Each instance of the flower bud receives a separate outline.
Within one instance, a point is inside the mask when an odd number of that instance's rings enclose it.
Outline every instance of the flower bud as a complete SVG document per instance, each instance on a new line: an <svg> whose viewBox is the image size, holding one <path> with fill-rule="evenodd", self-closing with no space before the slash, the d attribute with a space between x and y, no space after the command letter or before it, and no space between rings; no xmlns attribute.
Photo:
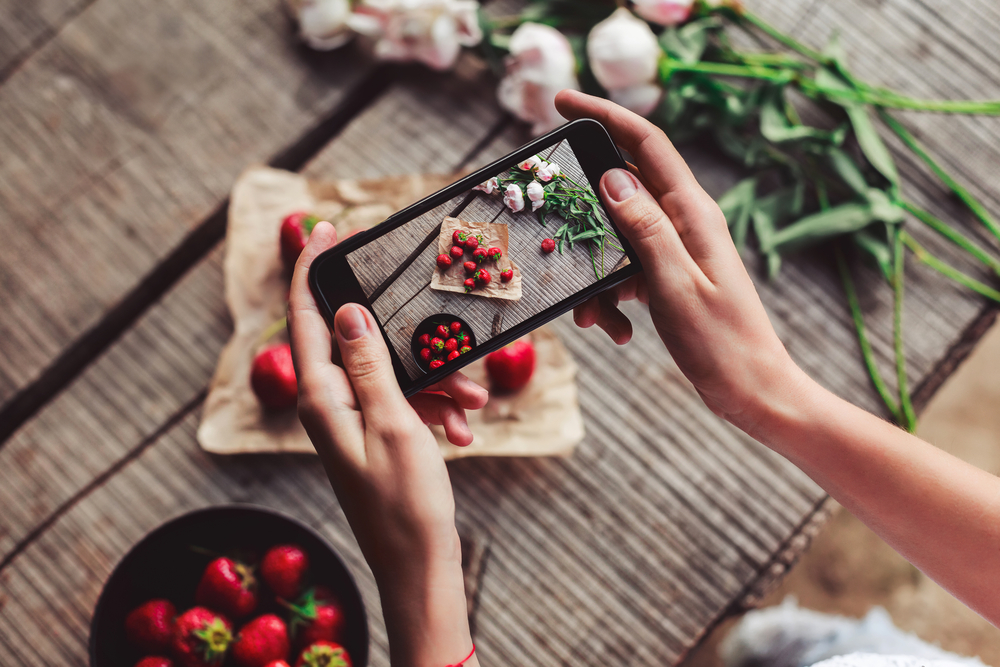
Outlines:
<svg viewBox="0 0 1000 667"><path fill-rule="evenodd" d="M489 179L480 185L474 186L473 190L481 191L487 194L491 194L495 191L499 189L498 181L496 177L494 177Z"/></svg>
<svg viewBox="0 0 1000 667"><path fill-rule="evenodd" d="M288 6L298 20L301 38L312 48L319 50L330 50L346 44L354 35L348 24L351 8L349 0L288 0Z"/></svg>
<svg viewBox="0 0 1000 667"><path fill-rule="evenodd" d="M543 187L538 181L531 181L526 188L526 193L529 199L532 203L532 210L534 211L541 207L544 204L545 194Z"/></svg>
<svg viewBox="0 0 1000 667"><path fill-rule="evenodd" d="M555 163L547 163L540 167L536 173L536 177L543 182L549 182L560 174L560 167Z"/></svg>
<svg viewBox="0 0 1000 667"><path fill-rule="evenodd" d="M642 18L650 22L665 26L673 26L687 21L693 10L694 0L633 0L634 10Z"/></svg>
<svg viewBox="0 0 1000 667"><path fill-rule="evenodd" d="M519 212L523 210L525 206L524 197L521 189L517 184L511 183L507 187L504 193L504 202L512 212Z"/></svg>
<svg viewBox="0 0 1000 667"><path fill-rule="evenodd" d="M646 22L635 17L628 9L619 8L611 16L595 26L590 32L587 43L587 50L590 67L596 79L608 92L612 100L641 115L649 114L660 100L660 89L656 84L661 50L656 37Z"/></svg>
<svg viewBox="0 0 1000 667"><path fill-rule="evenodd" d="M536 169L541 166L542 160L536 155L534 155L519 163L517 167L523 171L528 171Z"/></svg>

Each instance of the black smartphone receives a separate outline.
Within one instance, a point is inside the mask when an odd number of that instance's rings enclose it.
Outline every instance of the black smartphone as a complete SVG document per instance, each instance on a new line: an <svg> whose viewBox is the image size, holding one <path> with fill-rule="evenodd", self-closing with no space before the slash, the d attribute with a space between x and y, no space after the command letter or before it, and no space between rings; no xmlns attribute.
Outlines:
<svg viewBox="0 0 1000 667"><path fill-rule="evenodd" d="M607 169L628 168L602 124L585 118L563 126L394 215L370 230L354 235L317 257L309 272L309 284L330 327L336 311L345 303L357 303L371 311L387 344L401 389L408 397L471 362L511 342L641 270L638 259L605 210L595 187Z"/></svg>

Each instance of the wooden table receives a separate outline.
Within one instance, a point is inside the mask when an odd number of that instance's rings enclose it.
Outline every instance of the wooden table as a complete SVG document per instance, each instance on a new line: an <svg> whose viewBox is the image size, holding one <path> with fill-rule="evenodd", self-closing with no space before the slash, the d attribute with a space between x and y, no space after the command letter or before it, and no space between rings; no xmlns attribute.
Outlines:
<svg viewBox="0 0 1000 667"><path fill-rule="evenodd" d="M278 0L198 3L191 0L55 0L26 4L9 0L0 5L0 467L0 664L85 664L89 619L104 578L129 546L166 519L200 506L246 501L280 509L314 526L341 551L358 579L371 615L373 665L387 664L386 639L374 584L317 461L311 456L210 456L198 449L194 437L208 380L232 327L223 301L221 263L227 192L242 168L262 162L329 178L365 177L470 168L501 156L528 138L493 101L494 80L469 60L451 75L375 65L354 47L327 55L301 48ZM634 342L618 350L600 333L560 320L556 329L580 364L579 391L589 435L567 460L460 460L450 465L467 559L475 637L483 664L667 664L679 661L717 621L753 602L802 553L823 517L826 495L795 468L712 416L685 382L636 306L628 308L638 324ZM860 77L919 96L1000 98L999 9L994 0L956 0L944 12L931 2L754 0L757 11L814 46L839 29ZM794 358L818 381L867 409L880 408L863 370L842 292L828 257L805 254L786 262L780 281L767 283L755 258L748 257L766 306ZM923 406L996 316L983 302L911 262L906 305L910 375ZM901 114L940 159L999 215L997 173L1000 120ZM857 267L878 363L891 369L890 293L871 271ZM901 160L908 196L942 216L968 223L968 233L992 245L919 164ZM706 188L717 195L738 177L712 150L692 145L685 151ZM955 258L944 243L914 225L914 234L940 256Z"/></svg>

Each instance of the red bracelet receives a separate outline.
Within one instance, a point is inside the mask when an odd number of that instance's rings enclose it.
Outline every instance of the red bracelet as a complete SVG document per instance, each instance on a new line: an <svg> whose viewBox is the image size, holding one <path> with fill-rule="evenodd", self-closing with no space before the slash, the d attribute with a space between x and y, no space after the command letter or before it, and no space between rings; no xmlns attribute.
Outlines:
<svg viewBox="0 0 1000 667"><path fill-rule="evenodd" d="M445 667L463 667L464 663L471 659L475 651L475 646L473 642L473 646L468 656L458 663L452 665L448 665Z"/></svg>

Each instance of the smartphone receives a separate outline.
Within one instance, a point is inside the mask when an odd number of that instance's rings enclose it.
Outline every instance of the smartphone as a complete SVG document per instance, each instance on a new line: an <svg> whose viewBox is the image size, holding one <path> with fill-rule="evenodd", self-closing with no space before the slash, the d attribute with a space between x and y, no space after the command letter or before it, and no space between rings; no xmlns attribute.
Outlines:
<svg viewBox="0 0 1000 667"><path fill-rule="evenodd" d="M372 313L387 344L400 387L407 397L437 382L449 374L515 340L641 270L639 260L606 211L595 186L607 169L628 167L602 124L585 118L563 126L394 215L375 227L350 237L317 257L309 272L310 287L330 327L337 309L348 302L362 305Z"/></svg>

